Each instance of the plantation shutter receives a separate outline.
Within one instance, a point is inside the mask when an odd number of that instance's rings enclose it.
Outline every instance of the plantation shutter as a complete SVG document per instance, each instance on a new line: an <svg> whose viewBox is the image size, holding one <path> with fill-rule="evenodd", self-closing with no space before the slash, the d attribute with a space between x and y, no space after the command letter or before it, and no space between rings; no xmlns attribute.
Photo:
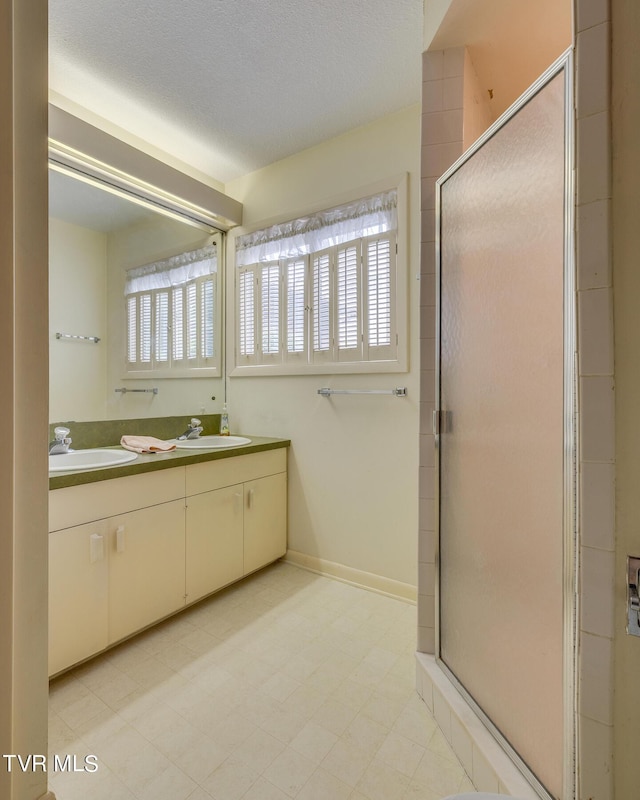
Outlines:
<svg viewBox="0 0 640 800"><path fill-rule="evenodd" d="M327 372L331 365L340 365L342 373L352 363L358 372L366 361L398 361L398 345L396 303L396 244L398 190L393 189L241 235L235 239L238 336L237 366L289 365L280 372L313 372L312 365L323 365L317 372Z"/></svg>
<svg viewBox="0 0 640 800"><path fill-rule="evenodd" d="M214 319L215 297L215 286L213 280L209 279L200 279L201 299L201 357L204 364L215 357L215 330Z"/></svg>
<svg viewBox="0 0 640 800"><path fill-rule="evenodd" d="M338 307L337 311L338 329L338 361L352 361L362 359L362 319L360 293L360 274L361 256L359 243L342 248L337 250L337 291Z"/></svg>
<svg viewBox="0 0 640 800"><path fill-rule="evenodd" d="M138 357L138 350L137 346L138 342L137 311L137 297L133 296L127 298L127 360L130 365L136 364Z"/></svg>
<svg viewBox="0 0 640 800"><path fill-rule="evenodd" d="M139 363L151 365L151 332L152 328L151 317L151 294L144 294L139 296L139 328L138 332L139 346Z"/></svg>
<svg viewBox="0 0 640 800"><path fill-rule="evenodd" d="M174 364L183 362L185 357L185 316L184 312L185 294L184 287L175 287L172 292L172 355Z"/></svg>
<svg viewBox="0 0 640 800"><path fill-rule="evenodd" d="M286 292L286 342L285 359L289 362L306 361L307 341L307 316L306 311L307 301L306 296L307 288L306 284L307 258L297 258L285 262Z"/></svg>
<svg viewBox="0 0 640 800"><path fill-rule="evenodd" d="M246 269L239 272L238 277L238 288L239 306L238 323L239 361L247 363L255 362L256 345L255 285L256 277L253 269Z"/></svg>
<svg viewBox="0 0 640 800"><path fill-rule="evenodd" d="M260 287L261 337L263 361L270 362L279 360L280 350L280 272L279 263L262 266L260 274Z"/></svg>
<svg viewBox="0 0 640 800"><path fill-rule="evenodd" d="M178 367L190 370L203 368L216 369L218 314L216 245L211 245L202 249L184 253L162 261L134 268L127 272L125 293L127 328L126 351L126 362L128 371L157 370L168 371Z"/></svg>
<svg viewBox="0 0 640 800"><path fill-rule="evenodd" d="M197 291L195 283L191 283L186 286L186 344L187 358L192 361L195 361L197 357L198 333L197 316Z"/></svg>
<svg viewBox="0 0 640 800"><path fill-rule="evenodd" d="M155 351L154 356L156 362L167 364L169 361L169 296L168 292L157 292L155 295L155 322L154 326L155 334Z"/></svg>
<svg viewBox="0 0 640 800"><path fill-rule="evenodd" d="M314 256L312 260L312 275L313 297L312 304L313 326L313 362L331 361L333 353L332 328L333 316L331 306L331 282L330 253L326 251Z"/></svg>
<svg viewBox="0 0 640 800"><path fill-rule="evenodd" d="M395 237L388 236L369 237L364 243L365 258L364 273L364 281L366 297L366 313L365 338L366 356L370 361L396 358L397 348L395 324Z"/></svg>
<svg viewBox="0 0 640 800"><path fill-rule="evenodd" d="M160 344L153 339L153 318L158 314L151 293L139 293L127 298L126 305L126 319L127 323L126 340L126 348L127 352L126 361L128 368L139 370L151 370L153 363L153 353Z"/></svg>

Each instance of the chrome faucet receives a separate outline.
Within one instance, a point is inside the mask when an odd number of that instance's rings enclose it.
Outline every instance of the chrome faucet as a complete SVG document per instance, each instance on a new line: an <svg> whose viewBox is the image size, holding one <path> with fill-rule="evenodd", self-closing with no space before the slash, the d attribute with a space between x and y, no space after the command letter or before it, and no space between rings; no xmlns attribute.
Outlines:
<svg viewBox="0 0 640 800"><path fill-rule="evenodd" d="M71 429L61 426L54 428L55 440L49 443L49 454L52 455L68 453L70 444L71 444L72 440L68 435Z"/></svg>
<svg viewBox="0 0 640 800"><path fill-rule="evenodd" d="M190 439L194 439L198 438L203 429L202 425L200 420L196 418L192 418L187 429L184 433L177 437L175 437L179 440Z"/></svg>

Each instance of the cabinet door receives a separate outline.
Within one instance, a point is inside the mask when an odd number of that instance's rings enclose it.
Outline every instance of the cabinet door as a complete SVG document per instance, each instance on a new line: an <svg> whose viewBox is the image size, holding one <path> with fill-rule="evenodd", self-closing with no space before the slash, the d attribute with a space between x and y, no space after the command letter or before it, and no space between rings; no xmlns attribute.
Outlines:
<svg viewBox="0 0 640 800"><path fill-rule="evenodd" d="M286 473L280 473L244 483L245 512L244 517L244 573L247 574L285 555L287 543L286 529L287 519L287 488Z"/></svg>
<svg viewBox="0 0 640 800"><path fill-rule="evenodd" d="M166 616L184 606L185 552L185 500L175 500L108 519L109 531L109 643L114 642Z"/></svg>
<svg viewBox="0 0 640 800"><path fill-rule="evenodd" d="M186 524L186 584L187 602L192 602L242 577L243 573L243 488L241 484L189 497L187 501Z"/></svg>
<svg viewBox="0 0 640 800"><path fill-rule="evenodd" d="M103 520L58 531L49 535L49 674L52 675L98 652L107 646L108 581L107 574L107 523Z"/></svg>

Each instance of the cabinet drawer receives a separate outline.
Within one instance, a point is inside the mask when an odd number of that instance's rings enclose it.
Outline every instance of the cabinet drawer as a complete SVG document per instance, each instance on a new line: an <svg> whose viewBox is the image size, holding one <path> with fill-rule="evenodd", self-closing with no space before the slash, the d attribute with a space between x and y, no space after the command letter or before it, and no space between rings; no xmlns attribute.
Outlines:
<svg viewBox="0 0 640 800"><path fill-rule="evenodd" d="M286 448L279 449L245 455L192 465L186 467L186 492L187 496L193 495L245 482L269 475L286 471L287 463L287 453Z"/></svg>
<svg viewBox="0 0 640 800"><path fill-rule="evenodd" d="M182 498L184 497L185 477L184 466L170 469L93 483L53 490L49 491L49 530L54 531L119 514Z"/></svg>

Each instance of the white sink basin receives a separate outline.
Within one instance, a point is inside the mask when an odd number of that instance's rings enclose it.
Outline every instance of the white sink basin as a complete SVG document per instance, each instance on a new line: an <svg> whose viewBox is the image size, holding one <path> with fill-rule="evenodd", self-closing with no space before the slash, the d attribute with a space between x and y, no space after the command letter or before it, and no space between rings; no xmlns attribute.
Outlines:
<svg viewBox="0 0 640 800"><path fill-rule="evenodd" d="M195 439L171 440L179 449L220 449L245 445L252 442L249 438L238 436L232 436L210 435L208 436L201 436Z"/></svg>
<svg viewBox="0 0 640 800"><path fill-rule="evenodd" d="M125 450L115 450L95 448L75 451L56 455L49 455L49 472L55 472L73 470L88 470L120 465L137 459L137 453Z"/></svg>

